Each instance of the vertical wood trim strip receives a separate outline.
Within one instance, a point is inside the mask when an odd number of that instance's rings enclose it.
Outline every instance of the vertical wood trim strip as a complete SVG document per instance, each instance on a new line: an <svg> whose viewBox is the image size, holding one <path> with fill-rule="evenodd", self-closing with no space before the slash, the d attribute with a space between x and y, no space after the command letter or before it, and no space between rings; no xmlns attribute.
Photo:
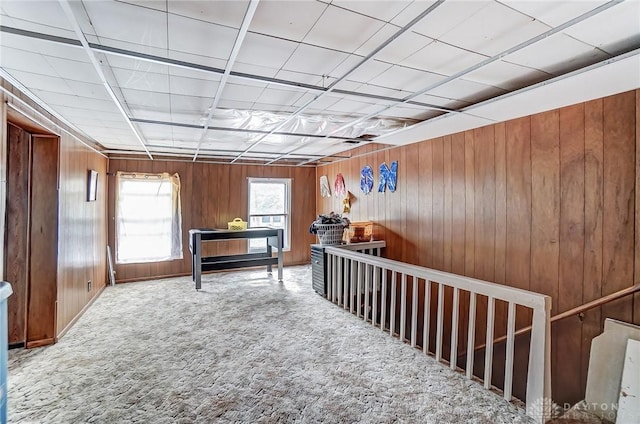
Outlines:
<svg viewBox="0 0 640 424"><path fill-rule="evenodd" d="M451 330L451 340L450 363L450 369L455 370L457 366L457 361L458 331L459 305L459 288L455 287L453 294L452 319Z"/></svg>
<svg viewBox="0 0 640 424"><path fill-rule="evenodd" d="M504 382L504 399L507 401L511 401L513 377L514 349L515 335L514 337L515 329L515 324L516 312L515 303L509 301L508 310L507 329L506 352L505 370L504 373L505 377Z"/></svg>
<svg viewBox="0 0 640 424"><path fill-rule="evenodd" d="M489 296L488 300L487 311L487 321L485 357L484 384L485 389L489 389L491 387L491 383L493 359L493 342L494 324L495 302L495 298Z"/></svg>

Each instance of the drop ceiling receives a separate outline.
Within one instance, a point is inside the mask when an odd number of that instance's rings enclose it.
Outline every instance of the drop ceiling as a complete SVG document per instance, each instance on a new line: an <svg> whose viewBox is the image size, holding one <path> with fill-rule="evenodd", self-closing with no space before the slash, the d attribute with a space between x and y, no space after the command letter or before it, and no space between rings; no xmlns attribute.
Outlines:
<svg viewBox="0 0 640 424"><path fill-rule="evenodd" d="M144 154L151 158L186 157L196 160L216 159L232 163L255 162L272 165L312 165L344 157L349 149L365 143L404 144L610 94L640 87L640 0L615 1L301 1L190 1L182 0L100 1L1 1L0 6L0 76L24 91L41 105L62 118L109 156Z"/></svg>

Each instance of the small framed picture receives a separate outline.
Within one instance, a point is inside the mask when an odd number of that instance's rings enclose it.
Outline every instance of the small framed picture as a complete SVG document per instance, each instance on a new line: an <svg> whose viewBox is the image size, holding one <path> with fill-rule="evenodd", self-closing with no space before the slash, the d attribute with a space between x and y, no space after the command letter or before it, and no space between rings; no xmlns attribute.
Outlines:
<svg viewBox="0 0 640 424"><path fill-rule="evenodd" d="M88 170L87 189L87 202L96 201L97 197L98 172L94 170Z"/></svg>

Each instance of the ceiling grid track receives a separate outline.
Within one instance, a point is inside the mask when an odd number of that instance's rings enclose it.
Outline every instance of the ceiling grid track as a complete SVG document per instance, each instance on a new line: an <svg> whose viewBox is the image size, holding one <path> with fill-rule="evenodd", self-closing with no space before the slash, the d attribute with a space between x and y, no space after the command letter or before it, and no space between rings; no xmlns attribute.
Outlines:
<svg viewBox="0 0 640 424"><path fill-rule="evenodd" d="M210 122L216 110L222 94L241 47L243 43L254 15L259 3L259 0L251 0L244 17L229 58L222 77L218 85L214 99L209 109L209 112L205 120L204 128L200 137L193 157L193 161L196 161L203 141L206 137Z"/></svg>
<svg viewBox="0 0 640 424"><path fill-rule="evenodd" d="M74 30L83 48L90 60L103 85L119 111L128 124L137 139L150 159L153 160L153 157L149 151L142 136L135 127L133 123L129 118L129 115L117 97L113 89L108 82L94 53L90 47L88 41L79 25L75 16L69 4L68 0L58 0L63 10Z"/></svg>
<svg viewBox="0 0 640 424"><path fill-rule="evenodd" d="M531 45L551 36L610 8L625 1L623 0L612 0L545 32L516 45L498 54L488 58L475 65L469 67L412 94L406 97L398 103L386 106L370 114L375 116L398 105L405 104L417 97L443 85L458 79L489 64L501 59L515 52ZM300 166L316 161L314 160L310 160L299 163ZM396 132L407 130L403 128L385 135L391 135ZM354 124L360 122L361 117L351 122ZM441 119L442 115L430 119ZM280 158L287 157L284 153Z"/></svg>
<svg viewBox="0 0 640 424"><path fill-rule="evenodd" d="M303 105L280 124L272 130L272 132L263 136L242 152L231 161L232 164L260 143L269 135L285 126L290 120L297 116L305 110L312 104L334 89L335 85L345 79L378 53L401 35L411 28L429 14L444 3L444 0L438 0L417 16L377 47L369 54L361 60L353 67L345 73L336 81L329 86L326 91L320 93Z"/></svg>

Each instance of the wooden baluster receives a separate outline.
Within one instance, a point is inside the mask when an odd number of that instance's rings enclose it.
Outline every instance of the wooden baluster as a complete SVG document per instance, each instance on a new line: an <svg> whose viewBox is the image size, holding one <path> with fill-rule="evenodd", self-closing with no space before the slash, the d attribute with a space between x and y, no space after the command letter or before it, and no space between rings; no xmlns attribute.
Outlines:
<svg viewBox="0 0 640 424"><path fill-rule="evenodd" d="M391 299L390 322L390 328L389 330L391 335L393 336L395 332L396 308L396 287L397 283L396 282L397 277L395 271L392 271L391 292Z"/></svg>
<svg viewBox="0 0 640 424"><path fill-rule="evenodd" d="M429 352L429 346L430 324L430 297L431 283L429 280L425 280L424 291L424 297L423 336L423 352L427 355Z"/></svg>
<svg viewBox="0 0 640 424"><path fill-rule="evenodd" d="M516 310L515 303L509 301L508 310L507 330L506 353L504 387L504 399L510 402L512 393L513 371L514 356L515 326Z"/></svg>
<svg viewBox="0 0 640 424"><path fill-rule="evenodd" d="M407 276L403 273L401 277L401 305L400 314L401 312L400 321L400 340L404 341L405 339L406 322L407 308L406 296L407 292Z"/></svg>
<svg viewBox="0 0 640 424"><path fill-rule="evenodd" d="M436 360L441 362L442 356L443 329L444 317L444 287L442 283L438 283L438 296L437 319L436 346Z"/></svg>
<svg viewBox="0 0 640 424"><path fill-rule="evenodd" d="M459 304L459 290L456 286L453 293L452 317L451 338L450 363L450 367L452 370L456 370L457 364L457 355L458 333Z"/></svg>
<svg viewBox="0 0 640 424"><path fill-rule="evenodd" d="M493 355L494 322L495 308L495 298L489 296L487 310L487 323L485 357L484 386L488 390L491 386L492 369Z"/></svg>
<svg viewBox="0 0 640 424"><path fill-rule="evenodd" d="M475 333L476 311L476 293L470 292L469 314L468 323L467 351L466 372L466 376L468 379L472 379L473 375L474 353L475 349Z"/></svg>

